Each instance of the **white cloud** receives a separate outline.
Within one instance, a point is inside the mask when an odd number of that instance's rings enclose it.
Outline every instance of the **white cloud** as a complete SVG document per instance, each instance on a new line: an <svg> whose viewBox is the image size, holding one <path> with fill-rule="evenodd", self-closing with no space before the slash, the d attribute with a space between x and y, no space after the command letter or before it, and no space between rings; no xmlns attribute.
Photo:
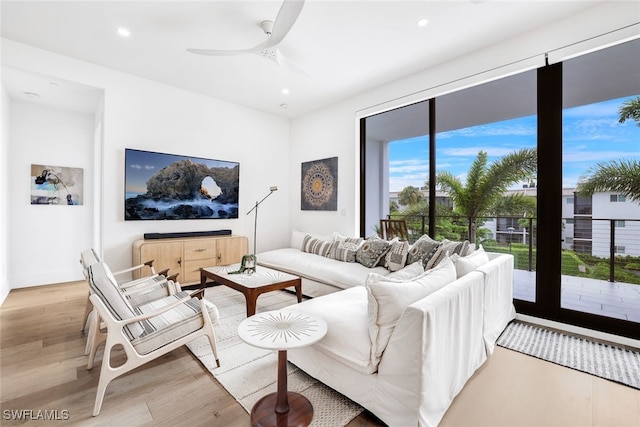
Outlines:
<svg viewBox="0 0 640 427"><path fill-rule="evenodd" d="M640 158L640 151L636 152L620 151L586 151L576 150L565 154L563 154L563 161L568 163L573 162L605 162L610 160L619 159Z"/></svg>
<svg viewBox="0 0 640 427"><path fill-rule="evenodd" d="M482 125L438 133L437 138L442 139L457 137L475 137L498 136L529 136L538 134L536 126L518 125L509 125L491 124L489 125Z"/></svg>
<svg viewBox="0 0 640 427"><path fill-rule="evenodd" d="M475 146L471 147L454 147L438 150L438 155L442 155L456 157L476 157L481 150L487 153L489 157L501 157L512 153L517 150L513 147L489 146Z"/></svg>
<svg viewBox="0 0 640 427"><path fill-rule="evenodd" d="M141 170L143 169L147 170L151 170L155 169L155 166L151 165L143 165L145 166L138 164L131 164L129 168Z"/></svg>

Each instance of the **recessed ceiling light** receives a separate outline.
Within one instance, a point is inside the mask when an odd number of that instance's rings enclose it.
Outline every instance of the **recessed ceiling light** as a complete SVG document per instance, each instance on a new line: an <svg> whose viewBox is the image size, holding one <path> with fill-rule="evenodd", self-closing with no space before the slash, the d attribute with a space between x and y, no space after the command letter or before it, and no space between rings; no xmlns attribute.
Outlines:
<svg viewBox="0 0 640 427"><path fill-rule="evenodd" d="M417 24L419 27L423 27L427 26L429 22L428 19L424 18L423 18L419 20L418 20Z"/></svg>
<svg viewBox="0 0 640 427"><path fill-rule="evenodd" d="M119 35L126 38L130 37L130 32L127 28L121 27L120 26L117 31Z"/></svg>
<svg viewBox="0 0 640 427"><path fill-rule="evenodd" d="M290 93L289 89L285 88L283 89L282 90L282 94L287 95Z"/></svg>
<svg viewBox="0 0 640 427"><path fill-rule="evenodd" d="M24 93L27 97L27 98L31 99L35 99L40 98L40 95L38 93L32 92L24 92Z"/></svg>
<svg viewBox="0 0 640 427"><path fill-rule="evenodd" d="M284 109L287 109L288 108L288 104L284 103L280 104L280 107Z"/></svg>

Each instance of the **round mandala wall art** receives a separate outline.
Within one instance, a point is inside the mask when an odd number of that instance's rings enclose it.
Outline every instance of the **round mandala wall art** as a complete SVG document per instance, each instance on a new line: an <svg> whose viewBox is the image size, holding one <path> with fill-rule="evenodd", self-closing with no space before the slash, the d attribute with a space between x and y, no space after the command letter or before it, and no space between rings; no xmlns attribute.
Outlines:
<svg viewBox="0 0 640 427"><path fill-rule="evenodd" d="M337 210L337 165L338 157L303 163L302 168L301 199L301 210Z"/></svg>

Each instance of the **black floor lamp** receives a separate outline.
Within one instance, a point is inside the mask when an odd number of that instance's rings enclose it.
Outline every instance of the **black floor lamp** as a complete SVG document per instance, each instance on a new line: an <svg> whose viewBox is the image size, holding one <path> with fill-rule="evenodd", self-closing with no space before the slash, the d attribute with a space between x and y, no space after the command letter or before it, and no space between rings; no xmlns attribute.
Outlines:
<svg viewBox="0 0 640 427"><path fill-rule="evenodd" d="M243 272L248 270L251 271L255 271L256 259L256 250L257 232L257 228L258 208L261 203L270 196L273 192L277 191L277 186L272 186L269 193L261 200L256 202L254 206L251 210L247 212L247 216L248 215L255 210L254 229L253 253L250 255L245 255L242 260L241 269L239 269ZM251 267L246 265L251 264Z"/></svg>

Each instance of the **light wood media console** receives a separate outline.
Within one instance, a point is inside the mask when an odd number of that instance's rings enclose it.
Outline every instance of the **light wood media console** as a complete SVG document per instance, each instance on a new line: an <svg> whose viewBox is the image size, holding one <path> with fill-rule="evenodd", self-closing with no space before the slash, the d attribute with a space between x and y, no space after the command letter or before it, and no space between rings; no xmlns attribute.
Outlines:
<svg viewBox="0 0 640 427"><path fill-rule="evenodd" d="M141 239L133 242L132 253L132 261L134 266L149 260L154 260L154 268L158 271L168 268L170 275L178 273L177 281L183 285L187 285L200 283L200 268L239 263L244 255L248 254L248 240L246 236L228 235L222 236L157 239ZM138 270L134 275L134 279L141 276Z"/></svg>

